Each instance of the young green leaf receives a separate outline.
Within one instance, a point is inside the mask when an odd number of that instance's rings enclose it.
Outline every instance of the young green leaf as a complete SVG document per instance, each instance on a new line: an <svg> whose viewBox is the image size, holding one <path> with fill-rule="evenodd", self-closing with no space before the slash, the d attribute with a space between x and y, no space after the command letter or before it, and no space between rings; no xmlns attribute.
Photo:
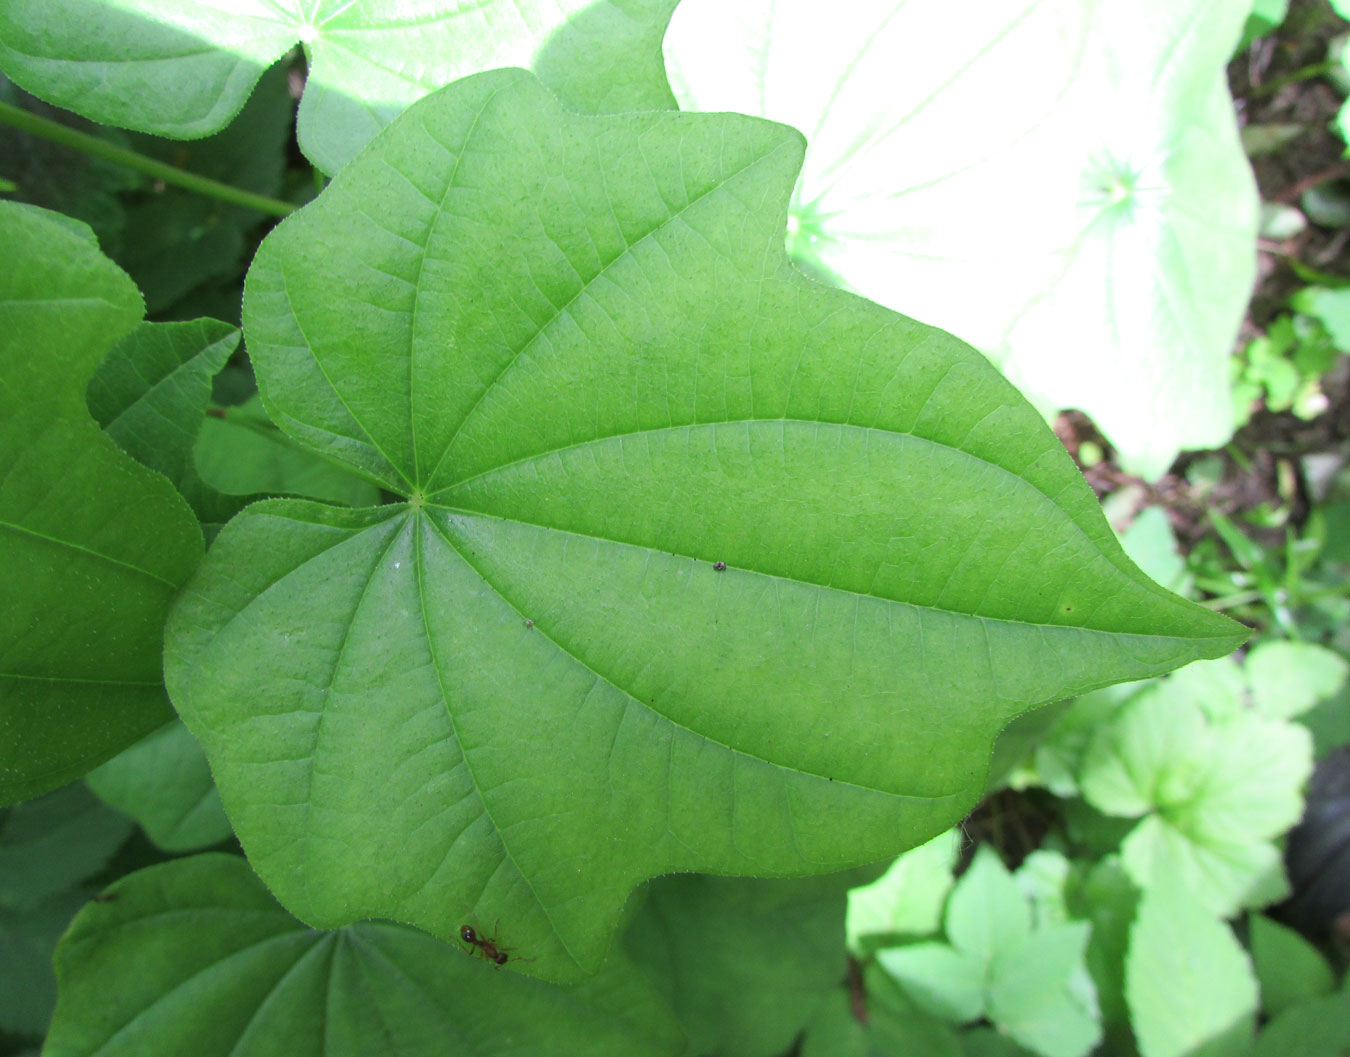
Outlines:
<svg viewBox="0 0 1350 1057"><path fill-rule="evenodd" d="M1107 814L1144 818L1122 843L1123 862L1132 879L1143 889L1183 885L1213 912L1224 916L1273 901L1284 893L1285 885L1275 838L1297 822L1302 812L1302 789L1312 770L1312 741L1306 729L1244 712L1217 721L1207 718L1200 708L1168 695L1166 683L1128 702L1096 736L1082 764L1081 787L1088 802Z"/></svg>
<svg viewBox="0 0 1350 1057"><path fill-rule="evenodd" d="M227 839L231 832L202 749L182 723L174 720L86 775L86 783L100 799L135 819L154 843L167 851L184 852L207 847Z"/></svg>
<svg viewBox="0 0 1350 1057"><path fill-rule="evenodd" d="M877 964L894 980L901 985L910 999L927 1014L956 1025L963 1024L984 1016L986 1012L988 979L985 966L976 957L942 942L927 942L883 949L877 953Z"/></svg>
<svg viewBox="0 0 1350 1057"><path fill-rule="evenodd" d="M503 923L539 959L526 970L559 977L597 969L628 891L647 877L675 871L802 875L887 858L953 824L979 794L993 736L1013 715L1041 702L1232 650L1245 631L1158 588L1125 559L1081 477L1039 417L976 352L943 334L802 276L786 260L780 231L803 147L791 129L736 115L569 116L528 72L500 71L459 82L415 105L313 201L265 239L245 285L245 333L269 417L306 447L347 465L407 501L359 511L281 500L251 505L216 540L208 566L182 597L167 638L166 669L178 709L206 749L234 826L259 873L293 912L318 925L389 915L450 937L468 912Z"/></svg>
<svg viewBox="0 0 1350 1057"><path fill-rule="evenodd" d="M924 935L939 931L944 903L953 883L953 870L960 843L959 831L952 829L900 856L879 879L871 884L851 890L848 896L847 931L850 949L859 950L865 937L876 934L899 934Z"/></svg>
<svg viewBox="0 0 1350 1057"><path fill-rule="evenodd" d="M497 967L405 926L373 922L330 932L311 931L276 905L242 858L207 853L142 870L120 880L79 914L55 953L60 995L44 1053L48 1057L180 1057L185 1054L278 1057L315 1053L335 1055L583 1053L597 1057L673 1057L683 1051L668 1012L629 966L615 963L593 981L568 991L498 971Z"/></svg>
<svg viewBox="0 0 1350 1057"><path fill-rule="evenodd" d="M430 0L389 4L380 0L317 0L301 5L283 0L258 0L246 5L206 5L178 0L9 0L0 11L0 65L15 81L39 96L99 122L175 138L193 139L221 130L241 108L264 71L299 43L311 62L300 110L298 137L305 154L324 172L334 173L403 109L429 91L470 74L500 66L531 66L567 104L588 113L674 107L662 65L660 46L675 0Z"/></svg>
<svg viewBox="0 0 1350 1057"><path fill-rule="evenodd" d="M1294 717L1309 711L1321 700L1328 698L1344 686L1350 666L1338 653L1312 643L1281 641L1263 642L1251 650L1245 660L1244 669L1250 688L1253 706L1263 715L1277 719Z"/></svg>
<svg viewBox="0 0 1350 1057"><path fill-rule="evenodd" d="M1248 1051L1257 1005L1257 987L1248 958L1226 925L1194 898L1188 885L1175 879L1170 884L1146 889L1130 932L1130 946L1126 964L1126 991L1134 1032L1142 1057L1184 1057L1199 1053L1211 1057L1236 1057Z"/></svg>
<svg viewBox="0 0 1350 1057"><path fill-rule="evenodd" d="M1045 1057L1085 1057L1103 1037L1094 987L1084 962L1091 926L1086 922L1067 922L1038 928L1018 942L998 952L990 971L988 1018L1019 1044Z"/></svg>
<svg viewBox="0 0 1350 1057"><path fill-rule="evenodd" d="M85 390L94 369L112 344L140 321L141 299L129 278L100 252L91 230L75 221L30 207L0 201L0 245L5 246L6 266L0 270L0 465L6 467L0 489L0 636L0 804L14 802L67 783L171 718L161 679L162 627L169 600L200 558L203 540L191 510L165 478L133 461L99 430L86 409Z"/></svg>
<svg viewBox="0 0 1350 1057"><path fill-rule="evenodd" d="M880 950L877 962L902 985L914 1001L933 1014L958 1023L984 1016L1023 1046L1049 1057L1083 1057L1102 1036L1093 985L1083 961L1091 927L1085 922L1040 923L1033 929L1027 898L994 853L983 847L947 902L946 931L951 944L930 943Z"/></svg>
<svg viewBox="0 0 1350 1057"><path fill-rule="evenodd" d="M857 0L831 9L827 34L817 5L755 0L683 0L664 43L675 93L685 109L740 111L790 123L808 135L807 161L793 198L789 239L801 266L880 302L950 330L989 354L1039 408L1083 408L1116 446L1125 465L1149 477L1162 474L1183 447L1216 447L1230 437L1229 356L1254 278L1258 198L1222 74L1251 4L1243 0L998 0L959 4L936 0Z"/></svg>

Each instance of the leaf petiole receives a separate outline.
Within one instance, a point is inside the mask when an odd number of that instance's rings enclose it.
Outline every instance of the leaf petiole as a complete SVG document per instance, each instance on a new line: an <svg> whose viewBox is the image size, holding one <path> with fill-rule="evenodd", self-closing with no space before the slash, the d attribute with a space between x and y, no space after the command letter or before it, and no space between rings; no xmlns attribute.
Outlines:
<svg viewBox="0 0 1350 1057"><path fill-rule="evenodd" d="M0 122L101 159L127 167L186 190L279 217L285 217L297 207L288 202L242 190L209 178L195 174L30 113L16 106L0 102Z"/></svg>

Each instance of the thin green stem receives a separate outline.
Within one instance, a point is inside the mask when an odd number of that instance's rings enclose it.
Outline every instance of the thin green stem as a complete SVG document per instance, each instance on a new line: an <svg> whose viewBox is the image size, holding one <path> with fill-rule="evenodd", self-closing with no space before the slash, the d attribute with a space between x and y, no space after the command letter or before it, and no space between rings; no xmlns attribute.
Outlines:
<svg viewBox="0 0 1350 1057"><path fill-rule="evenodd" d="M192 192L283 218L297 208L289 202L245 191L215 180L189 172L133 151L119 147L98 138L30 113L12 105L0 102L0 122L101 159L127 167Z"/></svg>
<svg viewBox="0 0 1350 1057"><path fill-rule="evenodd" d="M1220 611L1261 600L1261 593L1257 591L1248 591L1223 597L1209 599L1199 602L1204 608Z"/></svg>
<svg viewBox="0 0 1350 1057"><path fill-rule="evenodd" d="M1287 85L1327 74L1338 68L1340 64L1332 61L1326 61L1309 65L1255 87L1247 92L1245 98L1249 100L1259 99L1277 92Z"/></svg>

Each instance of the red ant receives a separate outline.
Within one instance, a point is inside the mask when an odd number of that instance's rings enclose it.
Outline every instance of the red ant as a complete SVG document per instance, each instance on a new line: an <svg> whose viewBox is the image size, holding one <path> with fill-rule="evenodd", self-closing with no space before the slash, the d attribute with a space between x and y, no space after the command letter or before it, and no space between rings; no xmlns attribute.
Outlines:
<svg viewBox="0 0 1350 1057"><path fill-rule="evenodd" d="M476 954L499 966L503 965L511 958L509 952L515 949L504 947L499 945L496 933L490 938L480 937L472 927L466 924L459 929L460 940L469 945L470 953ZM517 958L518 961L533 961L534 959L525 959Z"/></svg>

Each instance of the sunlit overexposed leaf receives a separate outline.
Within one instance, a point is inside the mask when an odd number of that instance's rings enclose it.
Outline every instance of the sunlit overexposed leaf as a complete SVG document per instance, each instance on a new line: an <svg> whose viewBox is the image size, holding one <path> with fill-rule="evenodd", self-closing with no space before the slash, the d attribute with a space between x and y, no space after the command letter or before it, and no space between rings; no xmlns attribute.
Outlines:
<svg viewBox="0 0 1350 1057"><path fill-rule="evenodd" d="M755 0L729 5L716 0L685 0L676 11L665 44L673 88L685 109L744 111L791 123L809 137L807 161L794 195L788 239L800 266L964 338L986 352L1043 411L1074 406L1087 412L1117 447L1125 465L1149 477L1162 473L1182 448L1215 446L1229 437L1228 355L1254 279L1257 197L1226 89L1223 70L1250 6L1245 0L998 0L956 5L937 0L863 0L833 7L824 33L819 5Z"/></svg>

